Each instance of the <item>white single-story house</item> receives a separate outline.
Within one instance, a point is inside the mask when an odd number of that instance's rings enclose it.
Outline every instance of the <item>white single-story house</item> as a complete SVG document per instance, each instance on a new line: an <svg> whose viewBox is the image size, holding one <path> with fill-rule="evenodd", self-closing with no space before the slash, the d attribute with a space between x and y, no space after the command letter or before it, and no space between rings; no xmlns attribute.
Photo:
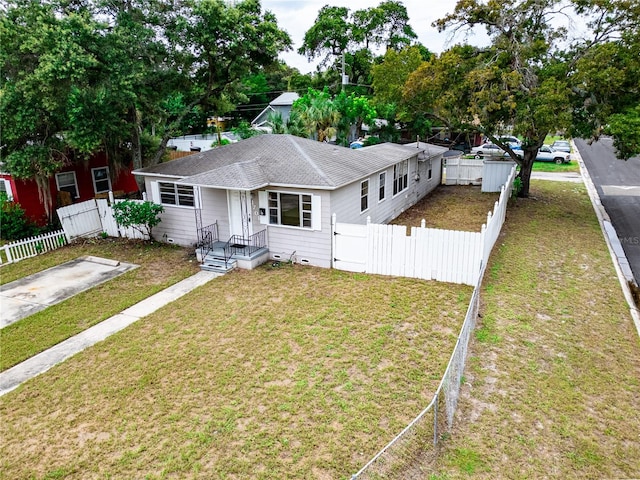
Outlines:
<svg viewBox="0 0 640 480"><path fill-rule="evenodd" d="M268 119L270 114L280 114L283 121L286 124L289 119L291 110L293 104L300 96L295 92L284 92L273 100L268 105L251 123L252 127L261 130L265 130L271 133L271 128L268 124Z"/></svg>
<svg viewBox="0 0 640 480"><path fill-rule="evenodd" d="M407 146L385 143L356 150L289 135L264 134L211 150L134 171L135 175L144 177L147 199L165 206L161 222L154 230L154 238L186 246L197 246L205 250L203 255L215 248L226 247L225 256L261 255L260 261L291 258L300 263L324 267L332 266L332 215L336 214L339 222L366 224L368 217L372 223L387 223L414 204L441 183L442 156L446 148L424 143ZM246 268L253 268L258 262L238 263Z"/></svg>

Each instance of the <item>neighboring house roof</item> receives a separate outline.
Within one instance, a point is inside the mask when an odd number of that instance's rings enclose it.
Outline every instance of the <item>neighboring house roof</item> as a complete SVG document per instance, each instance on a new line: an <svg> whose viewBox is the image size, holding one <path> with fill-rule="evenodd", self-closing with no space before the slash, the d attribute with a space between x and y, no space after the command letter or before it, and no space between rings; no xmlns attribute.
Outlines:
<svg viewBox="0 0 640 480"><path fill-rule="evenodd" d="M251 123L252 125L261 127L265 124L270 113L280 113L282 116L284 121L287 121L289 117L289 113L293 104L300 96L295 92L284 92L269 103L269 104Z"/></svg>
<svg viewBox="0 0 640 480"><path fill-rule="evenodd" d="M332 190L366 177L425 151L428 144L415 148L386 143L356 150L290 135L265 134L250 138L239 142L153 166L134 171L137 175L174 177L182 184L195 185L206 187L243 190L253 190L270 186L285 186Z"/></svg>
<svg viewBox="0 0 640 480"><path fill-rule="evenodd" d="M423 142L415 142L403 145L405 148L409 148L416 149L420 152L418 156L418 161L434 158L440 156L446 157L451 155L446 152L449 152L449 148L434 144ZM456 155L460 155L462 152L456 151Z"/></svg>
<svg viewBox="0 0 640 480"><path fill-rule="evenodd" d="M295 92L284 92L279 96L269 103L269 105L274 106L292 106L295 101L301 97Z"/></svg>

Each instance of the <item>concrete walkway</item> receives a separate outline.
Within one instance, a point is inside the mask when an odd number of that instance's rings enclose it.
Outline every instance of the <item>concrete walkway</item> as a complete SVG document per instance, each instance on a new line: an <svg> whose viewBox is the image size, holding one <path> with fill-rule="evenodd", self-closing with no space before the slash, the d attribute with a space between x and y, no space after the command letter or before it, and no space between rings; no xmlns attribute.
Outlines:
<svg viewBox="0 0 640 480"><path fill-rule="evenodd" d="M102 322L52 347L5 371L0 374L0 397L14 389L27 380L46 371L55 365L117 332L200 286L221 275L215 272L201 271L132 306Z"/></svg>

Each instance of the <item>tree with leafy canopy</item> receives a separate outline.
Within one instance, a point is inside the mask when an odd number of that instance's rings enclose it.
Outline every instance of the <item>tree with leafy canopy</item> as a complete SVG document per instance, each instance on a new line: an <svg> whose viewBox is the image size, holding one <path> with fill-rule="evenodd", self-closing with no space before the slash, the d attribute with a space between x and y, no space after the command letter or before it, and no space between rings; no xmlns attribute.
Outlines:
<svg viewBox="0 0 640 480"><path fill-rule="evenodd" d="M368 85L370 81L370 68L373 57L372 48L383 46L388 49L400 49L411 44L418 37L410 26L406 9L400 1L389 0L371 8L359 10L352 13L347 7L332 7L327 5L320 10L314 24L305 34L302 46L297 51L306 56L310 61L320 57L320 67L325 67L332 63L335 70L341 73L343 53L347 73L355 83Z"/></svg>
<svg viewBox="0 0 640 480"><path fill-rule="evenodd" d="M640 153L640 75L640 28L636 25L636 29L628 28L623 31L620 39L593 46L581 56L576 63L575 72L570 79L573 96L573 122L571 132L574 136L597 140L602 133L612 135L618 158L627 159ZM634 3L635 17L640 18L640 3Z"/></svg>
<svg viewBox="0 0 640 480"><path fill-rule="evenodd" d="M456 47L420 67L408 80L404 93L405 100L412 103L455 129L480 131L508 152L512 159L520 165L521 196L528 196L532 166L539 148L544 142L546 135L559 130L571 131L574 114L572 82L577 62L596 46L612 41L620 31L637 28L638 17L633 15L630 2L623 0L582 0L574 2L551 0L521 0L508 5L492 1L486 4L477 0L463 0L458 2L453 13L435 23L440 30L451 28L457 31L478 26L485 27L492 43L486 48ZM557 25L558 17L563 17L572 5L576 14L582 14L591 30L591 39L568 39L568 29ZM514 133L523 137L523 157L517 156L510 147L497 137L508 128L512 128Z"/></svg>
<svg viewBox="0 0 640 480"><path fill-rule="evenodd" d="M263 13L258 0L245 0L232 4L219 0L186 0L178 3L167 0L129 0L125 2L107 2L91 0L40 2L36 0L16 0L0 13L0 93L0 125L3 135L3 161L7 170L18 178L36 179L43 204L50 211L48 180L62 165L82 161L98 151L105 151L115 171L122 165L132 162L134 168L159 162L163 155L169 138L184 131L186 120L225 115L244 97L240 80L254 69L273 63L278 53L291 47L290 37L278 28L276 18L269 12Z"/></svg>
<svg viewBox="0 0 640 480"><path fill-rule="evenodd" d="M349 136L352 126L355 128L355 138L362 138L362 127L363 123L370 125L373 123L377 115L376 111L367 97L352 93L348 95L343 91L336 96L334 103L340 115L340 121L338 125L338 143L346 146L349 142Z"/></svg>

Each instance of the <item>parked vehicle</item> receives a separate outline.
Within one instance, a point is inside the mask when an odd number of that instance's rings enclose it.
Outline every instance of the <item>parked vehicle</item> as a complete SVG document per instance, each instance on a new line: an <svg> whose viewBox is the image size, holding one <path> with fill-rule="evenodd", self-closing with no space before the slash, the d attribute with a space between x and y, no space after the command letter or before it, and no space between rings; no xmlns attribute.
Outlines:
<svg viewBox="0 0 640 480"><path fill-rule="evenodd" d="M571 157L569 153L554 149L548 145L543 145L539 150L536 157L536 161L547 162L554 162L557 164L570 163Z"/></svg>
<svg viewBox="0 0 640 480"><path fill-rule="evenodd" d="M520 146L521 144L521 140L514 136L501 136L497 138L501 141L508 143L513 148L514 144Z"/></svg>
<svg viewBox="0 0 640 480"><path fill-rule="evenodd" d="M569 141L560 140L555 140L551 145L551 149L552 147L555 151L556 150L564 152L569 153L571 152L571 146Z"/></svg>
<svg viewBox="0 0 640 480"><path fill-rule="evenodd" d="M491 143L486 143L479 146L472 148L471 152L477 160L484 157L509 157L509 154L505 151L501 149L498 145ZM523 158L524 153L521 148L517 145L510 145L516 155Z"/></svg>

